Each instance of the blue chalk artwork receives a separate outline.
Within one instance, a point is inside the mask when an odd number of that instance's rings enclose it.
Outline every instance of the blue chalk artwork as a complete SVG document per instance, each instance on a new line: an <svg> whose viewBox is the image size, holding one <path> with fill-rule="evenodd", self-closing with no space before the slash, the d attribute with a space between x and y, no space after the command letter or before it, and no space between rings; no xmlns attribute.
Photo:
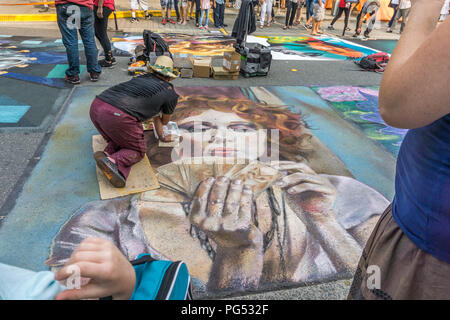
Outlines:
<svg viewBox="0 0 450 320"><path fill-rule="evenodd" d="M29 110L30 106L21 104L21 103L9 97L0 94L0 123L18 123L28 110Z"/></svg>

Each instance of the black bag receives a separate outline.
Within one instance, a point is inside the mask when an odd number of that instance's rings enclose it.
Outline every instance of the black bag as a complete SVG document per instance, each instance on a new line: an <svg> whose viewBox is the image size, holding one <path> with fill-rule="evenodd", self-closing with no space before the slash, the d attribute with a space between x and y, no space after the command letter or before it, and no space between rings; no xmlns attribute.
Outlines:
<svg viewBox="0 0 450 320"><path fill-rule="evenodd" d="M363 57L359 62L354 62L358 65L365 70L370 71L378 72L380 73L384 72L385 69L388 63L390 58L389 54L382 52L378 53Z"/></svg>
<svg viewBox="0 0 450 320"><path fill-rule="evenodd" d="M262 76L266 76L270 70L272 59L271 51L270 48L257 43L248 43L245 47L235 44L234 46L236 50L235 51L241 54L242 59L241 64L240 71L245 77Z"/></svg>
<svg viewBox="0 0 450 320"><path fill-rule="evenodd" d="M173 57L169 50L169 47L165 40L158 34L153 32L149 30L144 30L143 33L143 38L145 47L144 52L145 57L149 60L150 54L152 52L153 52L158 56L164 55L165 53L169 53L169 55L173 60Z"/></svg>

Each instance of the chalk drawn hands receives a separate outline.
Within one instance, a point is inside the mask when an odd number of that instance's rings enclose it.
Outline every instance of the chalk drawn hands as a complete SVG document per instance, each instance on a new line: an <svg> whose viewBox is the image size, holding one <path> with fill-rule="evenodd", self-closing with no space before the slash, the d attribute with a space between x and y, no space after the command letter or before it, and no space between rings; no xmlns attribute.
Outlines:
<svg viewBox="0 0 450 320"><path fill-rule="evenodd" d="M245 186L241 180L236 180L232 181L226 177L222 177L216 178L210 177L201 183L191 204L190 215L190 222L205 232L209 237L215 241L219 248L225 250L229 249L257 247L262 247L263 238L260 230L254 225L253 220L254 209L253 200L253 192L250 186Z"/></svg>
<svg viewBox="0 0 450 320"><path fill-rule="evenodd" d="M305 163L299 163L288 161L280 161L272 164L272 167L287 174L275 184L286 191L287 199L290 206L297 212L296 208L308 216L315 218L323 218L332 214L332 209L337 196L337 192L335 188L327 178L316 173Z"/></svg>

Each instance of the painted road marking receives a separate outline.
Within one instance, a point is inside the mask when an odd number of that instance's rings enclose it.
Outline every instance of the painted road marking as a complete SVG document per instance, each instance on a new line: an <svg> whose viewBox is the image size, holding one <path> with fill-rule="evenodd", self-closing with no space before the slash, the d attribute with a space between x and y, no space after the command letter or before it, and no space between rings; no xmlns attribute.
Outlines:
<svg viewBox="0 0 450 320"><path fill-rule="evenodd" d="M68 68L69 67L68 64L57 64L48 74L46 77L47 78L65 78L65 72ZM80 65L80 74L82 74L86 69L86 65Z"/></svg>
<svg viewBox="0 0 450 320"><path fill-rule="evenodd" d="M28 110L29 110L30 106L6 106L0 105L0 123L18 123Z"/></svg>
<svg viewBox="0 0 450 320"><path fill-rule="evenodd" d="M21 45L38 45L42 43L44 41L34 40L25 40L21 42Z"/></svg>

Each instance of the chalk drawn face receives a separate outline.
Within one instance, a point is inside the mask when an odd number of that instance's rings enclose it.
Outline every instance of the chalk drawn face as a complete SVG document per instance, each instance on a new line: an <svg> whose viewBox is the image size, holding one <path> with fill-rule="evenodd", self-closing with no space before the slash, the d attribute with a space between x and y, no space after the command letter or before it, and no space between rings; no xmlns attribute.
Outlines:
<svg viewBox="0 0 450 320"><path fill-rule="evenodd" d="M222 112L214 110L209 110L198 115L189 117L178 122L179 129L183 139L183 146L191 146L198 151L201 146L201 156L213 156L227 158L255 160L264 154L267 141L267 136L265 130L258 128L256 124L250 122L242 118L231 112ZM187 156L180 147L178 153L182 158Z"/></svg>

